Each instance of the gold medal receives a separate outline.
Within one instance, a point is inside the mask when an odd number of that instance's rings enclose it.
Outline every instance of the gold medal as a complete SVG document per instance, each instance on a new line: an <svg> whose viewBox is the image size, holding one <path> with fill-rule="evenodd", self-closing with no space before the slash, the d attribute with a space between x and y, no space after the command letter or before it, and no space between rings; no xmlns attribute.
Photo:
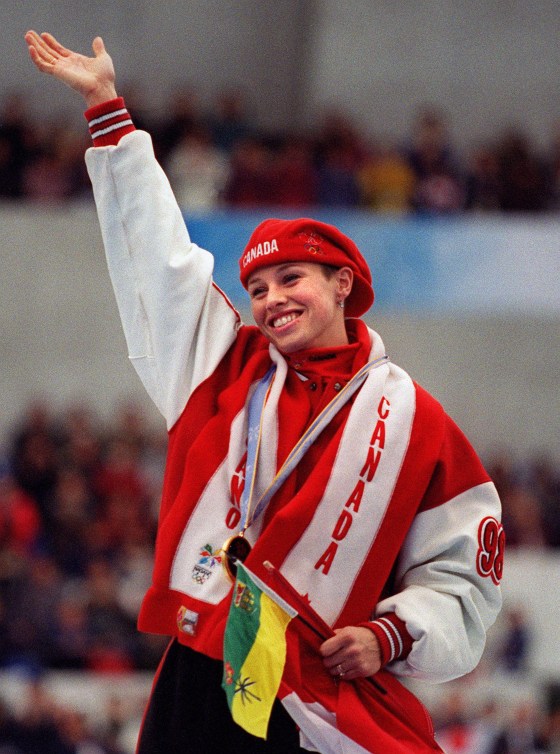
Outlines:
<svg viewBox="0 0 560 754"><path fill-rule="evenodd" d="M227 575L233 581L235 581L237 569L235 559L244 562L251 550L251 545L245 537L243 531L227 539L222 548L223 557L222 562Z"/></svg>

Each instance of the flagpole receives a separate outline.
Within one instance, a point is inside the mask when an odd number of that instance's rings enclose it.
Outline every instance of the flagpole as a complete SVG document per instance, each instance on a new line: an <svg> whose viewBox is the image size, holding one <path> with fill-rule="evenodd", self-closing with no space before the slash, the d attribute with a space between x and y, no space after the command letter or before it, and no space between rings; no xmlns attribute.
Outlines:
<svg viewBox="0 0 560 754"><path fill-rule="evenodd" d="M299 607L308 610L313 610L310 606L305 603L302 596L269 560L263 562L264 567L287 589L292 597L296 599L297 603L295 607ZM299 619L302 623L320 638L326 640L335 634L332 630L314 610L313 612L317 617L315 624L320 623L325 625L320 628L305 617L299 611L295 617ZM386 695L388 691L372 676L363 676L362 678L372 684L381 694Z"/></svg>

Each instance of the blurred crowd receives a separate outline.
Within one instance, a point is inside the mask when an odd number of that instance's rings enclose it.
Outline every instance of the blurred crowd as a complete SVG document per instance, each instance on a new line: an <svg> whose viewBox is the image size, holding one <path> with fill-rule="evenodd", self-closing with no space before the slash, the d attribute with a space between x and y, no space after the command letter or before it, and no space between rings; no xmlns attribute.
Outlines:
<svg viewBox="0 0 560 754"><path fill-rule="evenodd" d="M0 754L125 754L114 736L126 723L113 721L101 737L80 713L57 705L42 688L41 679L47 671L88 671L108 677L155 669L167 640L137 632L135 622L142 595L150 583L153 548L166 449L166 433L145 424L141 407L128 402L116 407L110 421L103 422L88 405L71 405L58 412L47 402L33 401L3 439L0 466L0 672L18 672L30 678L30 709L22 716L15 715L0 695ZM461 694L448 696L445 708L437 705L437 726L449 754L529 754L560 751L559 702L549 708L523 702L513 708L507 726L497 724L495 705L472 713ZM560 548L560 469L549 459L542 457L515 462L510 454L502 453L485 462L501 493L509 548ZM523 611L516 608L503 612L499 647L493 659L492 673L521 674L526 670L532 630ZM514 747L510 739L521 740L515 730L523 731L524 748Z"/></svg>
<svg viewBox="0 0 560 754"><path fill-rule="evenodd" d="M558 754L560 750L560 710L557 686L551 685L545 689L542 700L528 695L513 701L506 712L500 708L498 701L492 696L473 704L472 696L460 688L448 694L443 705L432 713L438 742L447 754Z"/></svg>
<svg viewBox="0 0 560 754"><path fill-rule="evenodd" d="M72 705L61 703L54 691L40 678L30 678L22 687L23 698L18 706L17 713L0 695L0 754L134 754L135 744L141 712L137 704L128 704L126 699L110 693L96 715L88 714Z"/></svg>
<svg viewBox="0 0 560 754"><path fill-rule="evenodd" d="M463 212L552 212L560 209L560 122L551 125L550 143L546 149L538 148L521 128L511 127L464 151L454 146L453 127L444 114L434 107L419 108L410 125L410 133L402 144L364 134L343 111L326 110L306 132L267 132L258 127L241 90L223 90L209 108L201 106L197 91L181 86L170 94L167 109L157 118L149 114L132 89L124 94L136 125L151 132L157 156L170 178L180 204L187 211L206 211L218 207L311 207L364 208L379 212L445 214ZM65 120L49 124L32 117L29 104L20 93L7 93L0 100L0 199L52 203L90 197L90 188L82 155L91 142L86 128L69 127Z"/></svg>
<svg viewBox="0 0 560 754"><path fill-rule="evenodd" d="M104 428L89 409L77 405L67 409L62 417L54 417L46 404L35 402L8 439L0 470L0 667L18 667L34 673L46 668L91 670L99 672L122 672L154 668L166 643L160 639L136 632L135 623L141 599L150 582L153 550L166 439L143 425L141 412L131 405L119 406L112 427Z"/></svg>

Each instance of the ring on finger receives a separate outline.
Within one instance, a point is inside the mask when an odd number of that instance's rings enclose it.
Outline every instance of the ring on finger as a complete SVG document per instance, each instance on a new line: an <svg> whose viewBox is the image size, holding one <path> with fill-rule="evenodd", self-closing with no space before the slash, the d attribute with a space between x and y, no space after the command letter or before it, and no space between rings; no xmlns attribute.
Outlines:
<svg viewBox="0 0 560 754"><path fill-rule="evenodd" d="M336 667L337 674L341 677L345 675L345 672L343 666L340 664L339 663Z"/></svg>

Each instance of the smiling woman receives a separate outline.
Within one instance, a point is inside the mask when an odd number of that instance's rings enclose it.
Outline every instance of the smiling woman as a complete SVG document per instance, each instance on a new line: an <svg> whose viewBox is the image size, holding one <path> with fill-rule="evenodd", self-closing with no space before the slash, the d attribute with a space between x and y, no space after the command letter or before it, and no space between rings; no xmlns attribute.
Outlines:
<svg viewBox="0 0 560 754"><path fill-rule="evenodd" d="M204 753L213 748L225 754L300 754L305 751L416 754L440 751L424 709L394 676L443 681L468 673L479 662L487 630L499 612L503 549L500 503L494 486L465 436L430 395L388 359L381 337L360 318L374 302L371 272L355 243L333 226L310 219L264 221L255 229L240 260L240 278L250 295L256 325L246 324L212 279L213 255L192 243L169 184L154 155L150 135L136 129L122 98L116 96L113 64L100 38L93 41L94 58L67 50L50 35L25 35L36 68L71 86L84 97L94 146L86 155L112 279L131 359L147 390L168 423L169 445L152 582L139 613L140 630L173 637L158 674L141 733L137 754ZM225 625L232 598L251 610L251 593L221 565L235 544L247 567L264 585L271 576L265 564L271 562L292 596L301 594L329 631L319 636L295 616L286 629L286 661L264 740L232 720L221 685ZM257 682L229 663L225 671L230 691L251 687L252 704L259 705L263 696Z"/></svg>
<svg viewBox="0 0 560 754"><path fill-rule="evenodd" d="M265 266L251 273L248 284L252 311L255 322L263 334L283 353L313 348L341 346L349 343L344 320L344 301L351 290L353 274L349 266L334 270L323 265L304 262Z"/></svg>

